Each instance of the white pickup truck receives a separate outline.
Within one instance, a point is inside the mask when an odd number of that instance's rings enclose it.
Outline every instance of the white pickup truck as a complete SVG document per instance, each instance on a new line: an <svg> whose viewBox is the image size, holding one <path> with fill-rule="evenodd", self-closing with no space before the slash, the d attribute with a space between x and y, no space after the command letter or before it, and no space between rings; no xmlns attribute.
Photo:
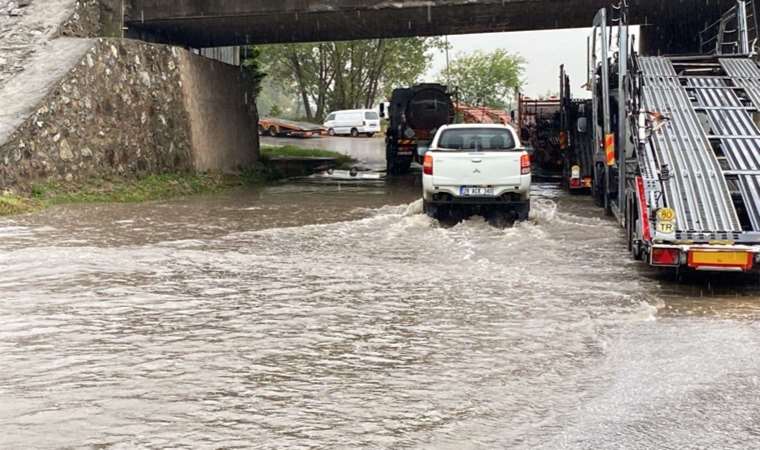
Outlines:
<svg viewBox="0 0 760 450"><path fill-rule="evenodd" d="M423 198L425 212L432 217L442 220L454 219L459 220L478 214L489 219L498 215L520 221L528 219L530 208L531 167L529 155L522 147L516 132L510 126L486 124L463 124L445 126L439 129L424 159L423 170Z"/></svg>

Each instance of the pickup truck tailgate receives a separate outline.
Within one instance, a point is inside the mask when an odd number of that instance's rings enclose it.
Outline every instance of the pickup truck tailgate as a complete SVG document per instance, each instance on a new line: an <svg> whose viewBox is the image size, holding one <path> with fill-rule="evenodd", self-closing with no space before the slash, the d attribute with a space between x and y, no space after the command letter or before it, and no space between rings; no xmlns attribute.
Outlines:
<svg viewBox="0 0 760 450"><path fill-rule="evenodd" d="M450 185L469 186L486 186L519 185L521 178L521 159L522 151L474 152L437 152L432 152L434 166L433 183L439 186Z"/></svg>

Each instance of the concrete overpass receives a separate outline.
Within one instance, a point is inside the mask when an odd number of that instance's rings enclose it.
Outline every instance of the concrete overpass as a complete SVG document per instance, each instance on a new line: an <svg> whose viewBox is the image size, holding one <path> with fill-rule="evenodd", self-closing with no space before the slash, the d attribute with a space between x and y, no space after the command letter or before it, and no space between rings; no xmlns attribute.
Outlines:
<svg viewBox="0 0 760 450"><path fill-rule="evenodd" d="M132 37L198 47L211 47L232 45L322 41L531 30L588 27L596 11L610 4L610 0L305 0L127 0L125 23ZM706 22L716 20L722 11L734 4L734 0L630 0L633 23L653 25L646 32L648 45L675 50L682 50L693 45L692 37Z"/></svg>

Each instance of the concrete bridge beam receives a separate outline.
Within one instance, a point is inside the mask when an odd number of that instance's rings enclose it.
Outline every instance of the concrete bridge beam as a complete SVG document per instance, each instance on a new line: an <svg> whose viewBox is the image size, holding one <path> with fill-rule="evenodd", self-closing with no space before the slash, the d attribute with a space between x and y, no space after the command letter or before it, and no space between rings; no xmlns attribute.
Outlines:
<svg viewBox="0 0 760 450"><path fill-rule="evenodd" d="M379 38L589 27L597 9L609 6L610 0L328 0L282 0L277 2L264 0L126 0L128 4L126 22L132 36L143 37L197 47ZM632 22L639 24L677 24L683 21L703 23L716 19L722 11L734 4L733 0L631 0Z"/></svg>

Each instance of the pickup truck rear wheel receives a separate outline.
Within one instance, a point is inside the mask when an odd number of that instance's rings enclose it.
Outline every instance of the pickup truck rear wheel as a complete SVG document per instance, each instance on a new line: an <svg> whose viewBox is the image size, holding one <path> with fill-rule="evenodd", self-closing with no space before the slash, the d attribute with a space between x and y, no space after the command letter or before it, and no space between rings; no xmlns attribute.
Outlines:
<svg viewBox="0 0 760 450"><path fill-rule="evenodd" d="M436 205L433 204L427 201L423 200L423 213L432 218L436 218L437 209Z"/></svg>
<svg viewBox="0 0 760 450"><path fill-rule="evenodd" d="M531 207L530 202L527 202L519 207L516 211L517 221L525 221L529 220L530 213Z"/></svg>

